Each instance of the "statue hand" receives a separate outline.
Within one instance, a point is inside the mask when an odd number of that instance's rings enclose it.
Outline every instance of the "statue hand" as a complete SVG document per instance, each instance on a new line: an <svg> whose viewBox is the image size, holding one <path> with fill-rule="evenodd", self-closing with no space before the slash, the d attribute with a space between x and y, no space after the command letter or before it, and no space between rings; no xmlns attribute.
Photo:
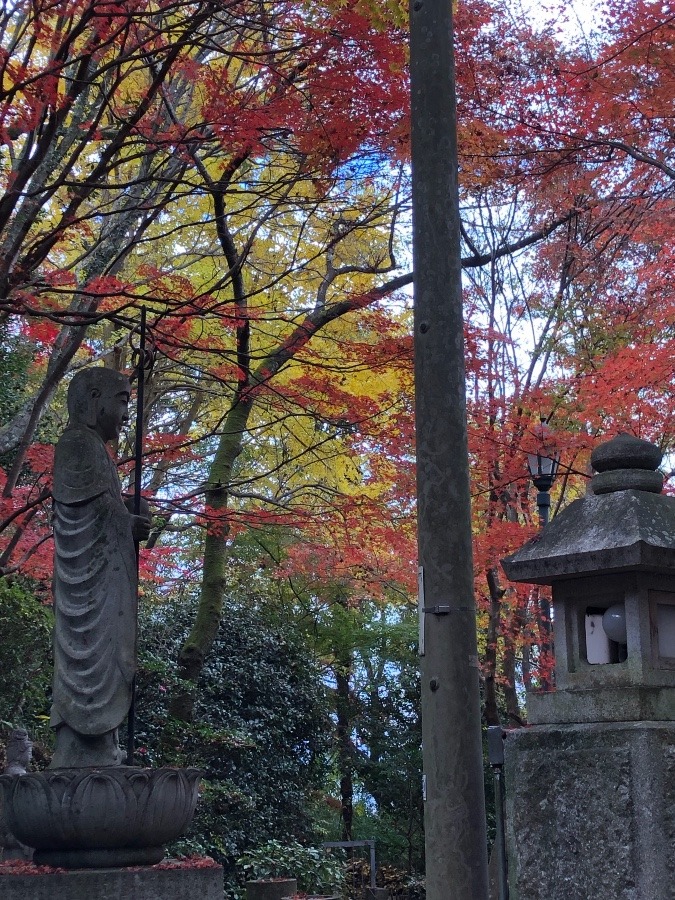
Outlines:
<svg viewBox="0 0 675 900"><path fill-rule="evenodd" d="M151 518L151 513L149 504L146 498L142 497L140 499L140 507L139 512L142 517L147 518ZM129 496L123 495L123 502L129 513L134 514L135 500L134 496Z"/></svg>
<svg viewBox="0 0 675 900"><path fill-rule="evenodd" d="M140 498L140 515L134 515L134 496L123 497L123 502L131 515L132 525L132 532L134 540L139 542L147 540L150 534L152 523L152 518L149 504L145 498Z"/></svg>
<svg viewBox="0 0 675 900"><path fill-rule="evenodd" d="M151 517L131 515L132 533L134 540L139 542L147 540L150 534L152 524Z"/></svg>

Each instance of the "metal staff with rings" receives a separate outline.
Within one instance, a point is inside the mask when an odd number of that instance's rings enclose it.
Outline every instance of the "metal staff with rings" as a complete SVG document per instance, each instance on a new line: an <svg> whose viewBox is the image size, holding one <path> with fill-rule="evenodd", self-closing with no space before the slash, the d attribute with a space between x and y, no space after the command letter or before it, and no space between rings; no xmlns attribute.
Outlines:
<svg viewBox="0 0 675 900"><path fill-rule="evenodd" d="M146 375L151 374L155 361L155 348L147 333L146 308L141 306L139 326L130 333L129 340L132 351L132 363L134 370L133 380L137 381L136 402L136 418L134 460L134 488L132 513L137 516L144 515L150 517L149 506L142 496L143 427ZM133 765L135 749L135 715L136 681L134 676L131 700L128 716L127 745L127 765ZM139 541L135 540L137 575L140 561ZM139 334L139 344L135 347L134 334Z"/></svg>

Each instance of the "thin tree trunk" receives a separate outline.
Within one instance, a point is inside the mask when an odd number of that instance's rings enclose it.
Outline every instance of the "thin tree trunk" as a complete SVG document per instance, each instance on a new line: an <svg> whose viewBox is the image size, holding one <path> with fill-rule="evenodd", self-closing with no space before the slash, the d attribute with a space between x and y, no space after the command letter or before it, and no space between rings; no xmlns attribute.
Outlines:
<svg viewBox="0 0 675 900"><path fill-rule="evenodd" d="M517 672L516 635L521 635L526 627L526 619L521 610L517 609L513 614L510 628L504 628L504 645L502 667L504 682L504 694L508 726L521 726L525 724L523 713L521 709L516 685L517 681Z"/></svg>
<svg viewBox="0 0 675 900"><path fill-rule="evenodd" d="M500 626L501 614L501 600L504 595L504 591L499 585L495 568L490 568L486 574L490 598L490 614L487 635L487 646L485 658L484 695L484 717L487 725L500 725L500 720L498 710L496 686L497 660L497 644Z"/></svg>
<svg viewBox="0 0 675 900"><path fill-rule="evenodd" d="M241 450L243 437L252 406L251 402L240 401L229 413L216 455L211 466L205 493L206 534L204 544L203 576L198 611L193 626L179 654L178 661L179 686L172 695L169 706L169 716L187 723L193 721L196 684L206 659L215 639L220 623L226 582L225 573L227 554L226 542L229 532L228 502L233 466Z"/></svg>
<svg viewBox="0 0 675 900"><path fill-rule="evenodd" d="M353 811L353 765L351 739L352 704L350 683L351 669L351 656L346 656L336 668L336 705L337 727L336 731L339 769L340 777L340 793L342 832L342 840L348 841L352 840Z"/></svg>

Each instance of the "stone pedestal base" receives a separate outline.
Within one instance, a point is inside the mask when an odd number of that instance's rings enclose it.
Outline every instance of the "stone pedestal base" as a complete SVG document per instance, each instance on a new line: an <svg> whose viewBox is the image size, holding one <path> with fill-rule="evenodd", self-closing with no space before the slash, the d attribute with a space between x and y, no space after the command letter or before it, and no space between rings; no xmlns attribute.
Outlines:
<svg viewBox="0 0 675 900"><path fill-rule="evenodd" d="M201 900L223 900L223 880L222 867L215 865L205 868L196 868L188 862L182 865L176 863L155 867L93 869L58 872L22 874L0 874L0 895L3 900L55 900L132 900L185 900L192 897Z"/></svg>
<svg viewBox="0 0 675 900"><path fill-rule="evenodd" d="M297 879L280 877L265 879L254 880L246 882L246 896L247 900L282 900L294 896L297 892Z"/></svg>
<svg viewBox="0 0 675 900"><path fill-rule="evenodd" d="M114 866L145 866L160 863L164 857L164 846L152 847L112 849L54 850L34 850L33 860L37 865L71 869L94 868L104 868Z"/></svg>
<svg viewBox="0 0 675 900"><path fill-rule="evenodd" d="M510 900L675 900L675 723L653 722L631 722L575 725L541 725L509 733L505 744L506 818L509 868Z"/></svg>

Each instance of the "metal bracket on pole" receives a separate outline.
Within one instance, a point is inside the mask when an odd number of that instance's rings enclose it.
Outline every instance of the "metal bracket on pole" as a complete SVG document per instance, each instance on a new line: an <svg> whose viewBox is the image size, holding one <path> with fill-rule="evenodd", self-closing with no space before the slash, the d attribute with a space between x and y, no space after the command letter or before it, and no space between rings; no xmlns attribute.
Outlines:
<svg viewBox="0 0 675 900"><path fill-rule="evenodd" d="M474 612L473 608L466 606L453 606L445 604L441 604L433 606L424 607L423 612L427 614L442 615L448 615L454 612Z"/></svg>

